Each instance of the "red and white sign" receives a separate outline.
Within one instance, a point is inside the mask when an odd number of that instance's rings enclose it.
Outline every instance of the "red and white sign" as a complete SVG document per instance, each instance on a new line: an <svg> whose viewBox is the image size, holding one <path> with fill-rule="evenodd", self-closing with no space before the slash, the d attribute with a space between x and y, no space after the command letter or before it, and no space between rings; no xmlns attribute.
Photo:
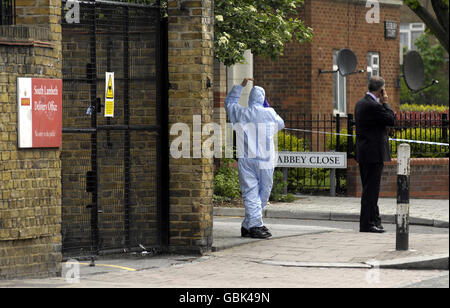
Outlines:
<svg viewBox="0 0 450 308"><path fill-rule="evenodd" d="M18 105L18 121L19 127L18 134L18 144L19 148L29 148L60 147L62 144L62 79L28 78L17 78Z"/></svg>

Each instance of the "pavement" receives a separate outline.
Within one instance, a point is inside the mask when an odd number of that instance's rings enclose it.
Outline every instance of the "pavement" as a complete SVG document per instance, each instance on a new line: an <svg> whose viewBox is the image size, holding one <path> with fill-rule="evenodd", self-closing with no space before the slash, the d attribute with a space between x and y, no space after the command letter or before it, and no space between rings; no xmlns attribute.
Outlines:
<svg viewBox="0 0 450 308"><path fill-rule="evenodd" d="M304 219L321 220L344 221L359 221L360 209L360 198L343 197L303 196L299 195L293 203L274 203L266 207L264 211L263 217L268 218L281 218ZM449 228L449 200L410 199L410 224ZM396 199L388 198L379 198L379 204L380 214L383 222L388 223L395 223L395 217L397 209ZM222 207L214 209L214 215L221 216L244 216L244 208L226 208Z"/></svg>
<svg viewBox="0 0 450 308"><path fill-rule="evenodd" d="M33 287L66 288L104 287L181 288L332 288L366 287L374 288L443 286L448 287L449 230L449 200L411 200L411 222L435 231L410 233L408 251L395 251L396 233L390 224L384 234L361 233L352 228L347 227L343 220L354 221L359 214L359 198L341 198L301 196L293 203L273 203L265 210L265 221L274 236L266 240L239 237L243 209L229 208L215 208L213 251L202 256L182 255L160 255L152 256L137 254L132 256L111 258L105 257L98 259L95 266L73 260L62 265L63 273L62 277L38 279L0 280L0 287ZM386 225L395 213L396 199L380 199L380 209ZM317 220L340 220L335 224L321 224ZM72 282L71 277L80 277Z"/></svg>

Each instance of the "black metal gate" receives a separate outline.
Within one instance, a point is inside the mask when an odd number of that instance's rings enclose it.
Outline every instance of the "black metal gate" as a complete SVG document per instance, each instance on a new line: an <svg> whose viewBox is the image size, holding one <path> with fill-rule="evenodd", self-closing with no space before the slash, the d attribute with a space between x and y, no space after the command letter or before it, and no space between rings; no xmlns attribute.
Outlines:
<svg viewBox="0 0 450 308"><path fill-rule="evenodd" d="M167 245L168 231L167 177L168 157L165 153L167 146L167 23L161 16L159 6L124 2L98 1L81 1L78 13L75 7L62 2L63 103L63 144L61 156L62 164L62 230L63 254L72 256L97 254L106 251L129 251L141 245L159 249ZM104 117L106 72L114 72L114 117Z"/></svg>

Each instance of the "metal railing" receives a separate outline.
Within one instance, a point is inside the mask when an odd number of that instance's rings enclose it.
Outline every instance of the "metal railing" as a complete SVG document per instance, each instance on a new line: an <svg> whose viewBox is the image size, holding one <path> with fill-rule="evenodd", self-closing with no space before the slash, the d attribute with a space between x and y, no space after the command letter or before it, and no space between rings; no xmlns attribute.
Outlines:
<svg viewBox="0 0 450 308"><path fill-rule="evenodd" d="M3 25L11 25L15 24L15 0L0 0L0 26Z"/></svg>
<svg viewBox="0 0 450 308"><path fill-rule="evenodd" d="M347 158L355 158L355 151L356 133L354 116L348 113L345 118L338 115L335 116L331 114L325 115L297 114L285 111L280 113L285 122L286 129L280 132L278 136L278 151L305 152L327 152L332 151L347 152ZM436 158L449 156L449 147L445 145L449 143L449 130L448 113L417 113L401 112L396 115L397 120L395 126L388 129L390 140L390 150L393 158L397 157L398 146L405 140L410 140L412 158ZM288 191L294 193L327 193L332 190L333 174L330 169L311 169L291 168L288 172ZM346 170L336 169L336 194L346 194Z"/></svg>

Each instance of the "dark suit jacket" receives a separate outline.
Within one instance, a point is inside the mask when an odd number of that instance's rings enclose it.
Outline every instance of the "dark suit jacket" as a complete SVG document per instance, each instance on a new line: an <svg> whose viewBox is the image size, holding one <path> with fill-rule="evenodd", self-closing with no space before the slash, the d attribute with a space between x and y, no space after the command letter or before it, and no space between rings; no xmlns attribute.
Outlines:
<svg viewBox="0 0 450 308"><path fill-rule="evenodd" d="M375 101L370 95L366 94L366 96L356 103L355 109L356 131L356 159L360 164L375 163L380 163L391 160L389 145L389 139L387 131L387 126L394 126L396 120L394 111L385 103L381 104Z"/></svg>

